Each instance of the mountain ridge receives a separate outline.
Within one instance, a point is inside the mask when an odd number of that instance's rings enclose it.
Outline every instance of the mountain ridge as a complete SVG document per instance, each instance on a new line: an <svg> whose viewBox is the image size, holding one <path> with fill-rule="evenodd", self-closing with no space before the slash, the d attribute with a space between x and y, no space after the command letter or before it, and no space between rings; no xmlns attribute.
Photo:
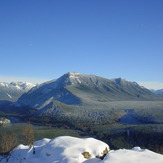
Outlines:
<svg viewBox="0 0 163 163"><path fill-rule="evenodd" d="M12 103L4 102L0 103L0 111L8 113L12 113L26 116L26 117L35 121L35 122L39 122L46 119L48 122L53 123L69 124L71 126L88 126L96 124L107 124L117 122L119 122L122 117L129 114L128 109L133 111L135 115L134 117L140 121L140 122L146 118L146 123L162 123L162 115L161 110L162 106L163 96L154 94L149 90L139 85L135 82L131 82L121 78L112 79L108 79L101 77L93 75L88 75L77 73L72 73L70 72L63 75L56 80L52 80L41 84L34 87L27 92L22 95L16 102ZM154 110L158 110L157 114L155 114ZM129 122L125 119L126 123Z"/></svg>
<svg viewBox="0 0 163 163"><path fill-rule="evenodd" d="M163 89L160 89L156 90L151 90L152 92L156 94L163 95Z"/></svg>
<svg viewBox="0 0 163 163"><path fill-rule="evenodd" d="M65 104L72 105L89 105L93 106L93 104L107 102L111 101L138 100L152 100L158 96L147 89L140 86L135 82L130 82L124 79L120 78L112 79L108 79L101 77L93 75L87 75L74 72L68 72L56 80L52 80L32 88L30 91L22 95L19 99L14 105L18 107L23 106L33 108L39 110L53 101L59 101Z"/></svg>

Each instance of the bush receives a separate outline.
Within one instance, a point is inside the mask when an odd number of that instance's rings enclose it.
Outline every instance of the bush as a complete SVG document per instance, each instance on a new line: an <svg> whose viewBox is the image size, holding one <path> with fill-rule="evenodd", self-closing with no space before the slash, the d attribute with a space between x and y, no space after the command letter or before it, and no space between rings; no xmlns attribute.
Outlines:
<svg viewBox="0 0 163 163"><path fill-rule="evenodd" d="M22 134L25 138L25 143L31 148L33 146L34 140L34 131L32 125L28 124L28 126L27 127L23 129Z"/></svg>
<svg viewBox="0 0 163 163"><path fill-rule="evenodd" d="M0 154L3 155L8 154L17 144L17 135L13 133L4 133L2 134L1 134L0 149Z"/></svg>

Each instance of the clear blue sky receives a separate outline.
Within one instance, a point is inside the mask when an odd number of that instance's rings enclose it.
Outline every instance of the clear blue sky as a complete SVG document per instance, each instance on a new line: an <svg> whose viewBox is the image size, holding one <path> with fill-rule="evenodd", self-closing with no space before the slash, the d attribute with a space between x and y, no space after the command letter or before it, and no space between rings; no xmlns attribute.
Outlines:
<svg viewBox="0 0 163 163"><path fill-rule="evenodd" d="M28 80L37 79L47 80L57 78L67 72L78 72L86 74L93 74L108 78L112 78L121 77L131 81L154 82L163 83L163 0L0 0L0 81L5 80L5 77L16 79L17 78L24 78Z"/></svg>

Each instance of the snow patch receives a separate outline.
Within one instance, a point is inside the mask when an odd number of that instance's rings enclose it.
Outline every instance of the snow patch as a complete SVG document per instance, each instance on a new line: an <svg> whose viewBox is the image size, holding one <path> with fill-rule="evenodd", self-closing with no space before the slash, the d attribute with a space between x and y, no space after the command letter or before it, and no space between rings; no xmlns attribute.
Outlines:
<svg viewBox="0 0 163 163"><path fill-rule="evenodd" d="M81 84L80 78L79 80L81 74L79 73L77 73L69 72L69 77L71 80L72 84L79 83Z"/></svg>
<svg viewBox="0 0 163 163"><path fill-rule="evenodd" d="M47 100L41 105L40 104L34 105L37 107L39 105L41 106L37 109L40 110L41 109L52 102L54 98L55 97L52 97Z"/></svg>
<svg viewBox="0 0 163 163"><path fill-rule="evenodd" d="M8 87L9 84L5 82L2 82L1 81L0 86L4 87Z"/></svg>
<svg viewBox="0 0 163 163"><path fill-rule="evenodd" d="M12 98L12 96L7 93L7 96L10 98Z"/></svg>

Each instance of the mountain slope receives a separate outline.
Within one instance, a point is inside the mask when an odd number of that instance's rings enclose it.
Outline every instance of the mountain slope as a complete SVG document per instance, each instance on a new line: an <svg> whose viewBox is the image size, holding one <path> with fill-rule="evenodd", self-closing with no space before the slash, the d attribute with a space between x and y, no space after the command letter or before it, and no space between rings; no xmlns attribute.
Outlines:
<svg viewBox="0 0 163 163"><path fill-rule="evenodd" d="M0 82L0 100L16 101L21 95L28 91L33 87L36 85L30 83L24 82L13 82L9 83L5 82Z"/></svg>
<svg viewBox="0 0 163 163"><path fill-rule="evenodd" d="M158 94L163 95L163 89L158 89L160 90L152 90L152 92L155 92L153 93Z"/></svg>
<svg viewBox="0 0 163 163"><path fill-rule="evenodd" d="M140 87L137 83L133 82L126 81L125 79L119 78L115 79L111 79L111 80L96 76L92 75L86 75L73 73L69 73L69 77L72 84L67 86L67 89L74 94L82 99L83 99L84 103L104 102L112 101L137 100L150 100L155 98L156 96L147 89Z"/></svg>
<svg viewBox="0 0 163 163"><path fill-rule="evenodd" d="M136 100L153 100L160 96L158 96L153 93L147 89L140 87L136 82L130 82L120 78L116 79L111 79L111 80L96 76L92 75L86 75L78 73L66 73L58 79L54 81L47 82L35 87L28 92L22 95L19 99L14 105L18 107L24 106L30 108L36 109L38 110L42 109L53 101L59 101L65 104L72 105L82 105L93 106L100 103L103 104L107 102L113 101Z"/></svg>
<svg viewBox="0 0 163 163"><path fill-rule="evenodd" d="M39 110L41 109L50 103L54 100L60 101L64 103L72 105L75 104L80 104L80 99L72 94L71 92L66 89L67 82L68 82L66 78L64 76L55 81L51 81L47 82L35 87L28 92L22 95L19 99L14 105L19 107L21 106L25 106L31 108L33 108Z"/></svg>

